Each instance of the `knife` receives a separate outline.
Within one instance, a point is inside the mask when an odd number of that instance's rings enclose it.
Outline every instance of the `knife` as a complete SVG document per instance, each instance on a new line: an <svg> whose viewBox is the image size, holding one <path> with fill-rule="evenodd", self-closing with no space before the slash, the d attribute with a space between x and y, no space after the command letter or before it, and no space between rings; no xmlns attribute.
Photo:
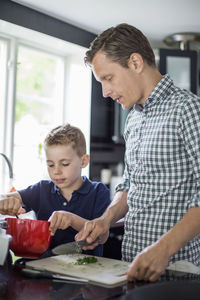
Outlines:
<svg viewBox="0 0 200 300"><path fill-rule="evenodd" d="M200 275L200 267L199 267L188 261L182 260L178 261L176 261L176 262L168 266L166 269L172 272L176 272L187 273L193 274Z"/></svg>
<svg viewBox="0 0 200 300"><path fill-rule="evenodd" d="M100 242L100 238L98 237L94 242L90 243L90 244L83 240L81 241L76 241L63 244L56 247L51 250L53 254L59 255L68 254L73 254L77 253L77 254L82 252L82 247L85 246L89 246L97 242Z"/></svg>
<svg viewBox="0 0 200 300"><path fill-rule="evenodd" d="M74 277L57 274L52 273L47 271L41 271L30 269L25 268L21 270L21 273L26 277L39 279L42 278L46 278L56 280L54 279L58 280L69 281L80 282L87 283L88 281L89 280L85 279Z"/></svg>

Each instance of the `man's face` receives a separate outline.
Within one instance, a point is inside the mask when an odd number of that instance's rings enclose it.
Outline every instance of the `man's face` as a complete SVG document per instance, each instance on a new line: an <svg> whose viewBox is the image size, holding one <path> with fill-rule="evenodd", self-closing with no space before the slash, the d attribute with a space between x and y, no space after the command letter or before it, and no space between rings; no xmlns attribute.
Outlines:
<svg viewBox="0 0 200 300"><path fill-rule="evenodd" d="M141 80L141 75L137 72L131 63L128 68L123 67L118 63L114 62L103 53L104 52L99 51L94 57L92 63L92 68L95 78L101 83L102 87L102 92L104 97L111 97L115 101L116 101L121 105L123 109L128 109L137 103L143 104L143 100L144 98Z"/></svg>

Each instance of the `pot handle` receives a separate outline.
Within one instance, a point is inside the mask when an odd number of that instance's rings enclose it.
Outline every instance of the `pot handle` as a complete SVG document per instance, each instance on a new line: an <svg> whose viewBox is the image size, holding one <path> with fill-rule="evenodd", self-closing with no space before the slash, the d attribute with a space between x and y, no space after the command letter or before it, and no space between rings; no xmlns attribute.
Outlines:
<svg viewBox="0 0 200 300"><path fill-rule="evenodd" d="M3 229L7 229L7 221L5 220L0 220L0 228Z"/></svg>

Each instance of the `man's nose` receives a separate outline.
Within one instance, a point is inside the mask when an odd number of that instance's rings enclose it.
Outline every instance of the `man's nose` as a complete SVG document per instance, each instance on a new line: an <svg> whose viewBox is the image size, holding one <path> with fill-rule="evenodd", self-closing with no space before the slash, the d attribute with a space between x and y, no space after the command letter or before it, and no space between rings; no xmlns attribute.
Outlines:
<svg viewBox="0 0 200 300"><path fill-rule="evenodd" d="M103 97L105 97L106 98L111 96L111 89L107 86L102 85L102 91Z"/></svg>

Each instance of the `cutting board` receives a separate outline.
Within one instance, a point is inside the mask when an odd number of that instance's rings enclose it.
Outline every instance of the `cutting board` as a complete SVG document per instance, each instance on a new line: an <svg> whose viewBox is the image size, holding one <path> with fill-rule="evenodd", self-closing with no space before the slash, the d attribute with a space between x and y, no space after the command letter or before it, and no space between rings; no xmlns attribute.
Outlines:
<svg viewBox="0 0 200 300"><path fill-rule="evenodd" d="M26 262L26 267L42 271L48 271L54 273L86 279L91 283L100 285L105 286L115 286L120 285L126 282L126 277L125 273L129 265L129 263L118 260L101 257L97 257L97 262L84 265L79 265L75 264L78 258L82 258L87 255L79 254L71 254L67 255L60 255L32 261Z"/></svg>

